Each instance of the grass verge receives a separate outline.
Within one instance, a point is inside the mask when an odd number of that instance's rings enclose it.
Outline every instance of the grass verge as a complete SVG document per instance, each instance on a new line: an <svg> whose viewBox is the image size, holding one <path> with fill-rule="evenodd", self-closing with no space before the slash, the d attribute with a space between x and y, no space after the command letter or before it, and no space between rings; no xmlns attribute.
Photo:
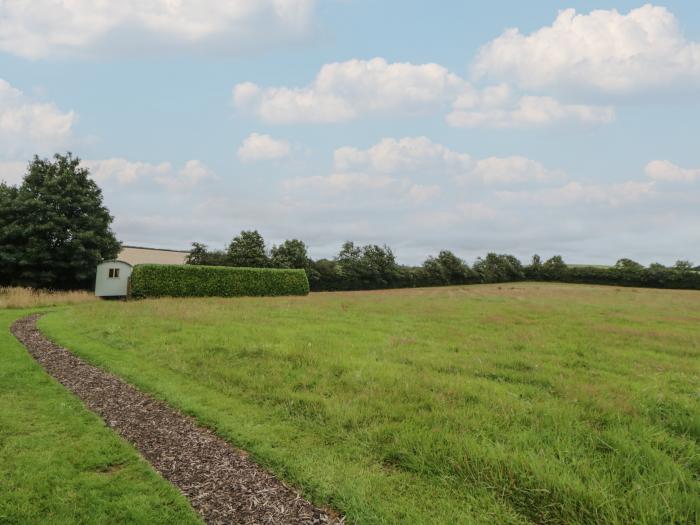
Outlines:
<svg viewBox="0 0 700 525"><path fill-rule="evenodd" d="M30 312L19 310L0 310L0 523L7 524L45 523L50 524L132 523L149 524L196 524L201 522L182 495L150 468L134 449L114 434L93 414L86 410L80 401L47 375L8 330L11 323Z"/></svg>
<svg viewBox="0 0 700 525"><path fill-rule="evenodd" d="M169 299L79 306L47 316L40 324L50 337L198 418L310 496L315 503L331 505L346 514L350 523L467 523L622 524L695 523L700 515L700 412L697 399L700 386L700 292L522 283L514 284L371 292L313 294L309 297L175 300Z"/></svg>
<svg viewBox="0 0 700 525"><path fill-rule="evenodd" d="M26 288L20 287L0 287L0 309L15 308L34 308L50 306L91 302L98 300L95 296L93 292L83 291L56 291Z"/></svg>

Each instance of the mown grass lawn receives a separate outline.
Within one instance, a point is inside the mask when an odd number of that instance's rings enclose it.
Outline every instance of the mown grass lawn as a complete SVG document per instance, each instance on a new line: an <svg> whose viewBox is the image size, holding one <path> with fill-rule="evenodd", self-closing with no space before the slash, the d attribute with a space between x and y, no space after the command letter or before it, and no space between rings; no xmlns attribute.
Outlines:
<svg viewBox="0 0 700 525"><path fill-rule="evenodd" d="M330 505L346 514L349 523L632 523L645 524L696 523L700 515L700 292L524 283L376 292L314 294L300 298L152 300L125 303L109 302L71 307L46 316L39 324L51 338L193 415L302 490L317 503Z"/></svg>
<svg viewBox="0 0 700 525"><path fill-rule="evenodd" d="M9 326L14 320L30 313L22 310L0 310L0 524L94 524L117 523L158 524L195 524L201 522L182 495L166 481L158 476L138 455L136 451L109 430L72 395L47 375L10 333Z"/></svg>

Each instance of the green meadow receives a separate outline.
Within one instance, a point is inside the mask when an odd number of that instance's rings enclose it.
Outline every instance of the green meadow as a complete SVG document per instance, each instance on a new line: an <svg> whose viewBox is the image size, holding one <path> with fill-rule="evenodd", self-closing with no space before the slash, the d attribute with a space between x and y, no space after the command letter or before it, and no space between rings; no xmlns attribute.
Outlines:
<svg viewBox="0 0 700 525"><path fill-rule="evenodd" d="M201 522L182 495L151 468L132 447L120 439L61 385L49 377L8 330L14 320L29 314L29 310L0 310L0 524L81 524L85 523L196 524Z"/></svg>
<svg viewBox="0 0 700 525"><path fill-rule="evenodd" d="M304 297L215 299L168 299L80 304L50 312L39 325L55 341L197 418L318 503L345 513L348 524L481 524L676 524L696 523L700 515L700 292L530 283L367 292L319 293ZM164 509L193 520L180 499L58 385L48 379L7 335L0 358L3 362L0 482L12 491L0 490L0 522L33 502L27 492L35 486L43 491L38 497L56 513L65 510L47 476L68 478L78 505L95 505L104 512L116 512L130 501L151 501L144 509ZM27 446L35 439L44 452L10 448ZM101 491L106 475L121 481ZM19 313L3 313L5 324Z"/></svg>

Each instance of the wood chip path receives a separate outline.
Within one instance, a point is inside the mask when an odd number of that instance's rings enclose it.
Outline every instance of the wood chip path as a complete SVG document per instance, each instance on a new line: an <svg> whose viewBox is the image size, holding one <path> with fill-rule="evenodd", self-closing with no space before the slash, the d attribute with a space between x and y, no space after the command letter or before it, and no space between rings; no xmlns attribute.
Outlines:
<svg viewBox="0 0 700 525"><path fill-rule="evenodd" d="M80 359L67 350L51 342L36 328L37 314L16 321L10 329L46 371L81 399L88 408L100 415L107 425L136 447L147 461L165 478L175 485L187 498L207 524L301 524L305 525L342 524L343 519L328 511L315 507L292 489L263 469L242 452L216 436L210 431L197 425L195 421L147 395L116 377Z"/></svg>

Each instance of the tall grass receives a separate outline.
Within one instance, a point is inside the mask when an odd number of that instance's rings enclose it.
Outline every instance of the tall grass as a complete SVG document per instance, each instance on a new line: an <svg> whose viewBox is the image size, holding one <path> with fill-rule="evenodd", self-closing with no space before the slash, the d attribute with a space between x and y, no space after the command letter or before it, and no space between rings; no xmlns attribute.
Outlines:
<svg viewBox="0 0 700 525"><path fill-rule="evenodd" d="M83 303L98 300L92 292L82 291L58 291L35 289L20 287L0 287L0 309L15 308L28 308L66 304L70 304Z"/></svg>

